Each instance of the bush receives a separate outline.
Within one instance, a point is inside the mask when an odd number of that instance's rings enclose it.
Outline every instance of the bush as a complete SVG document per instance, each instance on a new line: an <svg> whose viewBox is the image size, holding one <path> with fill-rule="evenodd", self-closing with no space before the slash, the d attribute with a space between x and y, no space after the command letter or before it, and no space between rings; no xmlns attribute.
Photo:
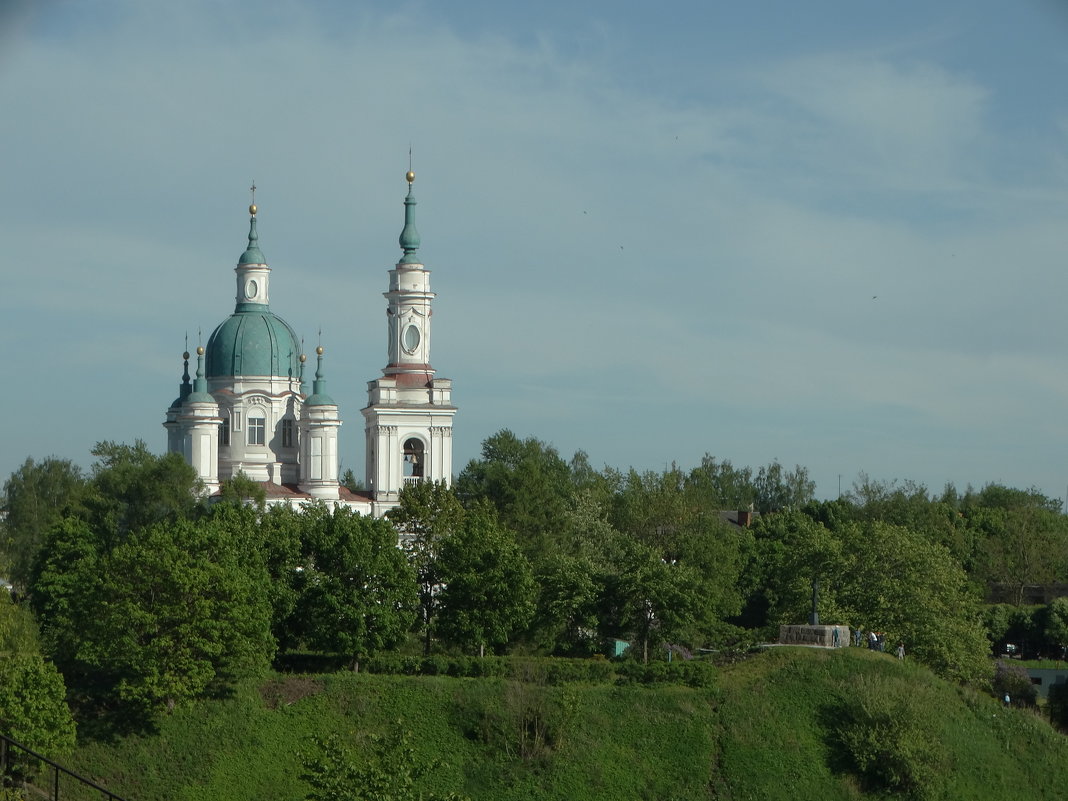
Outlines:
<svg viewBox="0 0 1068 801"><path fill-rule="evenodd" d="M836 736L844 754L868 789L916 799L938 798L948 767L948 756L938 732L938 707L929 696L930 692L926 687L910 685L903 680L874 675L862 675L854 685L838 710Z"/></svg>
<svg viewBox="0 0 1068 801"><path fill-rule="evenodd" d="M1037 699L1037 692L1026 670L1022 666L999 660L996 666L993 688L997 698L1002 699L1007 695L1010 699L1012 706L1025 707L1034 707Z"/></svg>

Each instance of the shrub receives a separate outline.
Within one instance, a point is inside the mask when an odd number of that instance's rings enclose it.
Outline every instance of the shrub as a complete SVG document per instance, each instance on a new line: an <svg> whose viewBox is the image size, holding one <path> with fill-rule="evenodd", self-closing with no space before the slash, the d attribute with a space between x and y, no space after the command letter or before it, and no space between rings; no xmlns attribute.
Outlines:
<svg viewBox="0 0 1068 801"><path fill-rule="evenodd" d="M861 780L869 789L917 799L938 797L948 765L947 753L938 733L938 706L928 696L930 691L920 686L912 687L903 680L874 675L864 675L859 678L838 710L836 736L839 744Z"/></svg>
<svg viewBox="0 0 1068 801"><path fill-rule="evenodd" d="M1019 665L999 660L996 666L993 687L996 696L1000 699L1007 695L1010 699L1012 705L1022 707L1032 707L1036 705L1037 693L1025 668Z"/></svg>

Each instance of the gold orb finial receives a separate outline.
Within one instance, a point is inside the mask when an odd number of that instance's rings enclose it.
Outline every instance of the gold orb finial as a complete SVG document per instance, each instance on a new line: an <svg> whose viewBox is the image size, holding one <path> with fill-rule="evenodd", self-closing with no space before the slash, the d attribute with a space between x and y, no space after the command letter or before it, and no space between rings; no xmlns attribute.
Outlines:
<svg viewBox="0 0 1068 801"><path fill-rule="evenodd" d="M324 352L324 348L320 345L321 346L317 346L316 351L317 355L321 356Z"/></svg>
<svg viewBox="0 0 1068 801"><path fill-rule="evenodd" d="M306 362L307 358L306 354L301 353L299 357L299 360L302 364Z"/></svg>
<svg viewBox="0 0 1068 801"><path fill-rule="evenodd" d="M257 214L258 208L256 204L251 204L249 207L249 211L250 215L254 216Z"/></svg>
<svg viewBox="0 0 1068 801"><path fill-rule="evenodd" d="M406 175L406 179L410 186L414 182L415 178L415 174L413 170L409 170Z"/></svg>
<svg viewBox="0 0 1068 801"><path fill-rule="evenodd" d="M205 351L204 347L199 345L196 349L196 352L199 357L200 356L204 355Z"/></svg>

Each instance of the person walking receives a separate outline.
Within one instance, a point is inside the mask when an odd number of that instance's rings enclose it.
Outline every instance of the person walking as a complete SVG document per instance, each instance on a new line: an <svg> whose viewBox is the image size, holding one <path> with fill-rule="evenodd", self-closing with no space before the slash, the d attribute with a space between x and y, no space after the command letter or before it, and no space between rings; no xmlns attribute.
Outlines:
<svg viewBox="0 0 1068 801"><path fill-rule="evenodd" d="M897 658L900 660L904 660L905 651L903 643L899 642L896 651Z"/></svg>

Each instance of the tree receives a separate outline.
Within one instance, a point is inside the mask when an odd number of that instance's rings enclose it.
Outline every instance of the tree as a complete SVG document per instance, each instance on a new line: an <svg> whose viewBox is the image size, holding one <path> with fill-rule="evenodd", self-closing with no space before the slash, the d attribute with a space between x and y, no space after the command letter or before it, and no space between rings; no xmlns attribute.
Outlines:
<svg viewBox="0 0 1068 801"><path fill-rule="evenodd" d="M91 453L99 459L93 466L89 492L86 498L89 516L95 528L110 540L120 541L129 532L160 522L192 518L203 510L202 485L192 467L177 453L168 453L161 456L150 453L143 441L137 440L133 446L106 441L97 444Z"/></svg>
<svg viewBox="0 0 1068 801"><path fill-rule="evenodd" d="M5 517L0 527L0 572L5 572L18 592L23 594L27 590L34 561L51 528L63 515L66 509L77 506L85 489L86 482L81 470L68 460L49 457L38 463L29 457L10 477L4 484L2 506Z"/></svg>
<svg viewBox="0 0 1068 801"><path fill-rule="evenodd" d="M756 500L756 489L753 483L752 470L748 467L737 468L728 460L718 461L710 454L706 453L702 458L700 465L694 468L686 477L685 485L692 507L710 513L722 510L734 510L745 509Z"/></svg>
<svg viewBox="0 0 1068 801"><path fill-rule="evenodd" d="M792 471L786 472L778 461L773 461L769 466L761 467L754 481L756 509L762 513L800 507L812 500L816 484L809 478L807 469L797 464Z"/></svg>
<svg viewBox="0 0 1068 801"><path fill-rule="evenodd" d="M266 492L263 486L249 478L244 472L239 470L237 474L227 481L222 482L219 493L218 502L236 505L250 505L261 512L266 506Z"/></svg>
<svg viewBox="0 0 1068 801"><path fill-rule="evenodd" d="M1044 633L1047 642L1055 648L1055 652L1062 658L1068 649L1068 598L1060 597L1052 601L1046 608Z"/></svg>
<svg viewBox="0 0 1068 801"><path fill-rule="evenodd" d="M813 583L819 582L818 611L822 621L845 622L846 614L836 600L845 566L842 542L838 535L805 513L796 511L760 517L753 528L757 555L757 569L761 575L759 593L763 594L768 603L770 623L795 624L807 621L812 609Z"/></svg>
<svg viewBox="0 0 1068 801"><path fill-rule="evenodd" d="M482 656L486 646L501 646L530 623L534 612L535 587L529 563L508 531L501 527L490 510L481 507L469 512L460 528L442 543L440 566L444 587L440 594L439 630L443 637L455 644L475 645Z"/></svg>
<svg viewBox="0 0 1068 801"><path fill-rule="evenodd" d="M981 578L990 583L1001 584L1011 589L1013 602L1018 605L1023 602L1024 590L1027 585L1053 583L1063 574L1068 563L1068 518L1040 507L1021 506L1013 508L981 508L971 514L969 523L980 531L977 572Z"/></svg>
<svg viewBox="0 0 1068 801"><path fill-rule="evenodd" d="M305 511L311 545L311 563L301 607L307 622L309 642L315 647L349 656L352 669L358 671L360 659L401 643L412 622L417 592L414 573L396 544L396 531L387 520L360 516L340 506L331 512L320 506Z"/></svg>
<svg viewBox="0 0 1068 801"><path fill-rule="evenodd" d="M183 702L266 668L275 646L270 634L270 610L265 590L268 580L261 553L230 529L211 520L160 523L131 532L122 543L110 548L84 521L68 519L55 529L35 580L33 600L44 627L43 634L67 675L98 699L117 699L140 716L149 717L160 709L170 710Z"/></svg>
<svg viewBox="0 0 1068 801"><path fill-rule="evenodd" d="M873 629L885 630L892 639L904 642L910 653L944 678L975 684L985 684L990 680L989 647L981 622L977 600L972 593L963 570L944 547L933 543L917 532L903 527L874 522L846 527L841 533L845 562L838 581L837 599L848 618Z"/></svg>
<svg viewBox="0 0 1068 801"><path fill-rule="evenodd" d="M648 663L648 646L654 632L662 639L669 641L693 629L704 609L700 588L699 576L691 567L675 562L665 562L656 550L640 542L632 541L627 548L619 574L610 578L606 597L612 610L612 618L620 630L631 634L641 643L643 661Z"/></svg>
<svg viewBox="0 0 1068 801"><path fill-rule="evenodd" d="M424 655L430 655L434 621L439 604L437 597L442 584L439 566L441 547L444 540L456 531L464 517L464 511L454 492L442 482L421 482L403 487L398 506L388 512L387 516L399 529L402 546L415 572L419 588L419 608L424 640Z"/></svg>
<svg viewBox="0 0 1068 801"><path fill-rule="evenodd" d="M25 610L15 605L6 592L0 592L0 720L4 721L8 735L34 750L52 756L67 755L74 747L75 726L65 699L66 692L62 677L52 664L44 660L39 650L32 616Z"/></svg>
<svg viewBox="0 0 1068 801"><path fill-rule="evenodd" d="M483 441L481 459L469 462L456 481L456 492L466 507L472 506L482 499L495 506L502 525L513 531L528 558L536 559L538 553L548 550L560 529L561 521L574 487L570 468L553 447L533 438L521 440L509 430L502 430Z"/></svg>

